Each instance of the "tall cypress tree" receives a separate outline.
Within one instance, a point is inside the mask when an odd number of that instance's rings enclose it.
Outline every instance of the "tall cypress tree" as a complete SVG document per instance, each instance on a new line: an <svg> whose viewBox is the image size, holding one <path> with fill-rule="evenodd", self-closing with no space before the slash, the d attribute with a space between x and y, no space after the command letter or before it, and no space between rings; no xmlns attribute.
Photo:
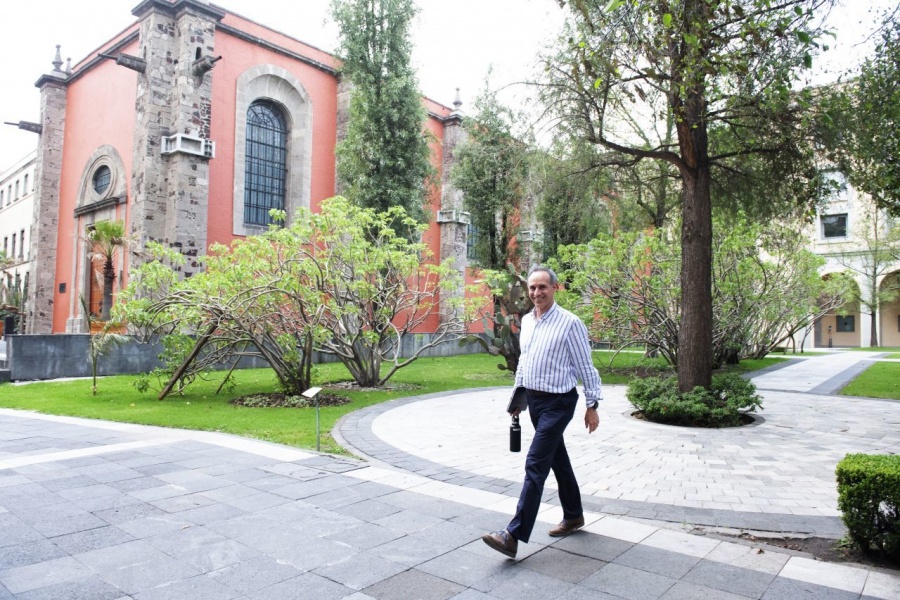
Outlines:
<svg viewBox="0 0 900 600"><path fill-rule="evenodd" d="M337 146L338 176L344 193L350 200L363 207L384 211L393 206L401 206L421 223L428 219L424 206L434 171L430 161L429 137L424 128L426 114L411 63L410 27L416 12L413 0L333 0L332 13L339 27L341 39L339 53L343 61L342 74L352 84L347 135Z"/></svg>

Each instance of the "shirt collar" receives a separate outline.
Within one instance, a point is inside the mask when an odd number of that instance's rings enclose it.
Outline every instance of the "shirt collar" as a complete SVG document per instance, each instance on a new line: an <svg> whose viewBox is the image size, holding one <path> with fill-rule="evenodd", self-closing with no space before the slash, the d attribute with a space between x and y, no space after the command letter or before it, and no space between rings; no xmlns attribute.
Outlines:
<svg viewBox="0 0 900 600"><path fill-rule="evenodd" d="M557 303L554 301L550 308L538 318L534 313L534 310L532 310L532 315L535 319L535 321L543 321L550 316L555 314L557 307Z"/></svg>

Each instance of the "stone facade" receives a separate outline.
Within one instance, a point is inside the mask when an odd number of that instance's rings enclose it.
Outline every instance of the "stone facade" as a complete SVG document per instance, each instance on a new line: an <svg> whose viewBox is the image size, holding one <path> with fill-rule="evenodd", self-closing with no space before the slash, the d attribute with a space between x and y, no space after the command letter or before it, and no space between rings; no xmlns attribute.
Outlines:
<svg viewBox="0 0 900 600"><path fill-rule="evenodd" d="M53 323L53 306L56 293L55 284L56 263L58 247L58 212L67 100L66 74L60 68L62 64L58 48L53 72L40 78L37 83L41 96L41 128L36 159L35 176L34 211L30 250L32 261L32 271L26 308L28 315L26 333L42 333L51 331Z"/></svg>
<svg viewBox="0 0 900 600"><path fill-rule="evenodd" d="M140 20L140 48L147 67L138 77L132 184L133 202L131 231L141 246L149 241L156 241L175 248L185 256L184 275L189 276L201 269L197 259L207 251L206 217L209 209L209 157L177 151L164 154L164 139L180 134L203 140L209 140L212 99L211 78L204 69L214 55L215 25L226 13L194 0L183 0L173 3L156 0L143 2L133 12Z"/></svg>
<svg viewBox="0 0 900 600"><path fill-rule="evenodd" d="M200 269L199 259L213 243L227 244L265 228L245 220L248 109L255 101L271 104L283 115L287 129L284 172L284 207L290 219L299 207L317 210L319 202L341 191L337 189L335 147L347 130L350 85L340 80L338 60L324 52L202 0L143 0L132 10L136 22L114 38L98 45L99 51L64 71L56 60L53 73L41 77L41 122L32 129L41 135L36 159L34 220L30 254L34 262L29 297L29 333L82 333L88 325L80 299L97 292L97 275L84 234L97 222L119 220L125 223L134 245L115 254L115 294L127 283L130 270L139 264L149 241L176 248L188 259L182 273L188 277ZM462 112L423 98L428 115L426 126L439 146L434 156L443 186L436 223L424 238L439 259L454 258L458 270L465 271L468 217L462 209L462 194L453 188L449 175L457 144L464 139ZM439 326L436 319L422 329L427 334Z"/></svg>

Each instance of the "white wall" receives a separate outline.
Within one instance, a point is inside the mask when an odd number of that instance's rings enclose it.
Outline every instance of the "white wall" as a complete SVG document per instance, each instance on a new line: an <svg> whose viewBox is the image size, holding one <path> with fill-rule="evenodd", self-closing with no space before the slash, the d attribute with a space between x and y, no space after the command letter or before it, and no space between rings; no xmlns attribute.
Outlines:
<svg viewBox="0 0 900 600"><path fill-rule="evenodd" d="M2 205L0 205L0 250L4 250L4 240L6 240L5 248L8 256L14 260L13 265L4 270L4 280L9 276L14 282L17 275L24 281L25 275L29 270L30 261L29 257L33 219L35 164L36 152L32 151L9 168L0 173L0 190L2 190ZM15 254L11 253L13 236L15 236ZM25 233L24 245L21 237L23 229ZM18 193L16 197L16 185L18 181Z"/></svg>

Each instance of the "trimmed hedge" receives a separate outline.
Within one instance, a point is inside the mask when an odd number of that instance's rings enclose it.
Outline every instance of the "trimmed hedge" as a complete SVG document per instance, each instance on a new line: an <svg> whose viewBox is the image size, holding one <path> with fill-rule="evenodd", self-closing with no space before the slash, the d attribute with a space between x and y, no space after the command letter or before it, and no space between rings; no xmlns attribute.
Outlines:
<svg viewBox="0 0 900 600"><path fill-rule="evenodd" d="M745 414L762 408L762 400L751 382L735 374L713 376L711 389L696 387L693 391L685 393L678 392L677 377L636 379L629 385L626 395L633 406L640 411L645 419L654 422L682 426L705 427L729 427L741 425Z"/></svg>
<svg viewBox="0 0 900 600"><path fill-rule="evenodd" d="M875 549L896 559L900 559L900 455L882 455L848 454L836 467L838 490L838 505L843 514L843 521L852 540L864 550Z"/></svg>

